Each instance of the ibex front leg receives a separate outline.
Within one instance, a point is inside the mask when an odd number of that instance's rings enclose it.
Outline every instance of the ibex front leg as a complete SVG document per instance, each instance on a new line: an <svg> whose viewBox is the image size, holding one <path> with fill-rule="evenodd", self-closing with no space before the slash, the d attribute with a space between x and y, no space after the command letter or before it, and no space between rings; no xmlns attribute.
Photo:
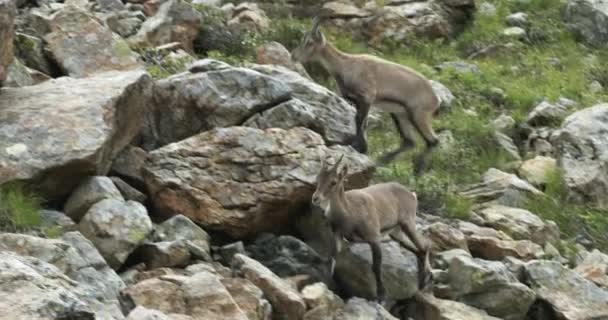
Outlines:
<svg viewBox="0 0 608 320"><path fill-rule="evenodd" d="M372 253L372 260L373 262L372 267L375 277L376 283L377 301L382 304L385 300L386 296L386 291L383 284L381 267L382 263L382 253L379 239L378 241L373 241L369 243Z"/></svg>

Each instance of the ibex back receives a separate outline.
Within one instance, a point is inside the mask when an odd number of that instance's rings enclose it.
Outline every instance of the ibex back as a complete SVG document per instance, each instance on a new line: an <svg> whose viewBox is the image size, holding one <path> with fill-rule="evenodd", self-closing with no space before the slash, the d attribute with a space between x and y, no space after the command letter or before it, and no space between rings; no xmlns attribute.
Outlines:
<svg viewBox="0 0 608 320"><path fill-rule="evenodd" d="M427 159L432 149L438 142L437 136L432 127L432 120L439 107L439 99L435 94L429 80L411 68L370 55L364 54L349 54L339 50L329 43L319 29L320 23L327 15L322 15L314 19L312 29L304 36L299 45L292 53L292 58L297 62L318 61L333 76L337 83L341 95L355 105L357 109L356 121L357 133L353 146L358 152L367 153L367 145L365 132L369 110L373 106L383 111L390 113L402 140L400 147L393 151L387 153L380 158L379 164L383 165L388 163L401 153L415 146L414 136L416 131L420 134L426 143L427 148L414 160L414 172L417 176L423 171Z"/></svg>
<svg viewBox="0 0 608 320"><path fill-rule="evenodd" d="M417 233L415 220L417 208L417 195L398 183L385 183L373 185L366 188L344 191L344 181L348 171L346 165L340 170L339 166L343 156L331 168L327 168L324 158L317 179L317 186L312 198L312 203L323 210L331 226L334 236L330 252L331 258L334 258L338 250L337 245L343 237L352 242L364 242L369 244L372 251L373 263L372 268L375 275L377 295L379 301L383 301L385 297L385 289L383 284L381 271L382 255L380 244L383 234L388 234L405 248L416 254L418 259L419 281L419 288L426 288L431 279L431 269L429 261L430 245ZM333 261L331 269L333 274Z"/></svg>

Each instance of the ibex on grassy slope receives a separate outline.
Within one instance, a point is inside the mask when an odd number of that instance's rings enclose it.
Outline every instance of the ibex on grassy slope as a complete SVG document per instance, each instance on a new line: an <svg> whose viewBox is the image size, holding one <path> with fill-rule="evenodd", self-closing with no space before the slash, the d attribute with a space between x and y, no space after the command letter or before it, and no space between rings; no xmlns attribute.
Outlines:
<svg viewBox="0 0 608 320"><path fill-rule="evenodd" d="M419 275L419 288L426 288L431 280L431 269L429 260L430 246L417 232L415 219L417 210L417 195L398 183L382 183L359 189L344 191L344 182L348 169L346 165L340 170L339 166L343 156L331 168L327 169L326 160L322 160L321 169L317 177L317 186L312 198L312 204L322 209L331 226L334 236L330 250L331 272L333 273L333 264L338 250L337 246L343 237L352 242L364 242L370 245L372 253L372 269L375 275L377 297L379 301L385 300L385 289L383 284L381 271L382 255L380 244L383 235L388 234L405 248L417 255Z"/></svg>
<svg viewBox="0 0 608 320"><path fill-rule="evenodd" d="M399 148L383 155L379 161L380 166L386 164L393 160L399 154L415 146L414 137L414 132L418 131L425 140L427 147L414 161L414 174L419 175L424 168L427 157L439 141L432 127L432 120L439 107L439 100L432 88L430 81L413 69L371 55L361 54L350 54L340 51L327 41L319 29L320 23L327 17L326 13L314 18L312 28L303 38L298 47L293 50L292 57L297 62L318 61L335 78L342 96L353 103L357 109L356 121L357 133L353 146L358 152L367 153L367 144L365 134L368 113L371 106L390 113L394 123L398 129L402 142Z"/></svg>

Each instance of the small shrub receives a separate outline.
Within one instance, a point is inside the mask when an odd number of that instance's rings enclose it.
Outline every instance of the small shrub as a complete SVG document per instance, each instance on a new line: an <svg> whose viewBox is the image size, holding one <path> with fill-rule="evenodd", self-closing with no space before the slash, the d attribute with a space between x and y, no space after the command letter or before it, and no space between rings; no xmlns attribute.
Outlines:
<svg viewBox="0 0 608 320"><path fill-rule="evenodd" d="M11 183L0 186L0 230L7 232L14 232L32 230L40 227L42 223L42 219L39 213L40 208L41 198L34 193L30 191L22 184Z"/></svg>

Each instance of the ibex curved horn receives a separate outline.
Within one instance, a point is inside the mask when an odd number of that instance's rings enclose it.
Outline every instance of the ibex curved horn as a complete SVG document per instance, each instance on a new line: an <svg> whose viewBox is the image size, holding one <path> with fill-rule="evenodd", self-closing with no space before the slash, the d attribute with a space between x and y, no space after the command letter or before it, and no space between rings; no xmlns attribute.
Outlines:
<svg viewBox="0 0 608 320"><path fill-rule="evenodd" d="M313 18L312 26L311 31L314 34L318 34L319 30L320 24L329 18L330 18L331 14L330 10L325 9L321 9L320 13Z"/></svg>
<svg viewBox="0 0 608 320"><path fill-rule="evenodd" d="M344 156L344 154L342 154L338 161L335 163L332 169L335 172L337 172L339 166Z"/></svg>

